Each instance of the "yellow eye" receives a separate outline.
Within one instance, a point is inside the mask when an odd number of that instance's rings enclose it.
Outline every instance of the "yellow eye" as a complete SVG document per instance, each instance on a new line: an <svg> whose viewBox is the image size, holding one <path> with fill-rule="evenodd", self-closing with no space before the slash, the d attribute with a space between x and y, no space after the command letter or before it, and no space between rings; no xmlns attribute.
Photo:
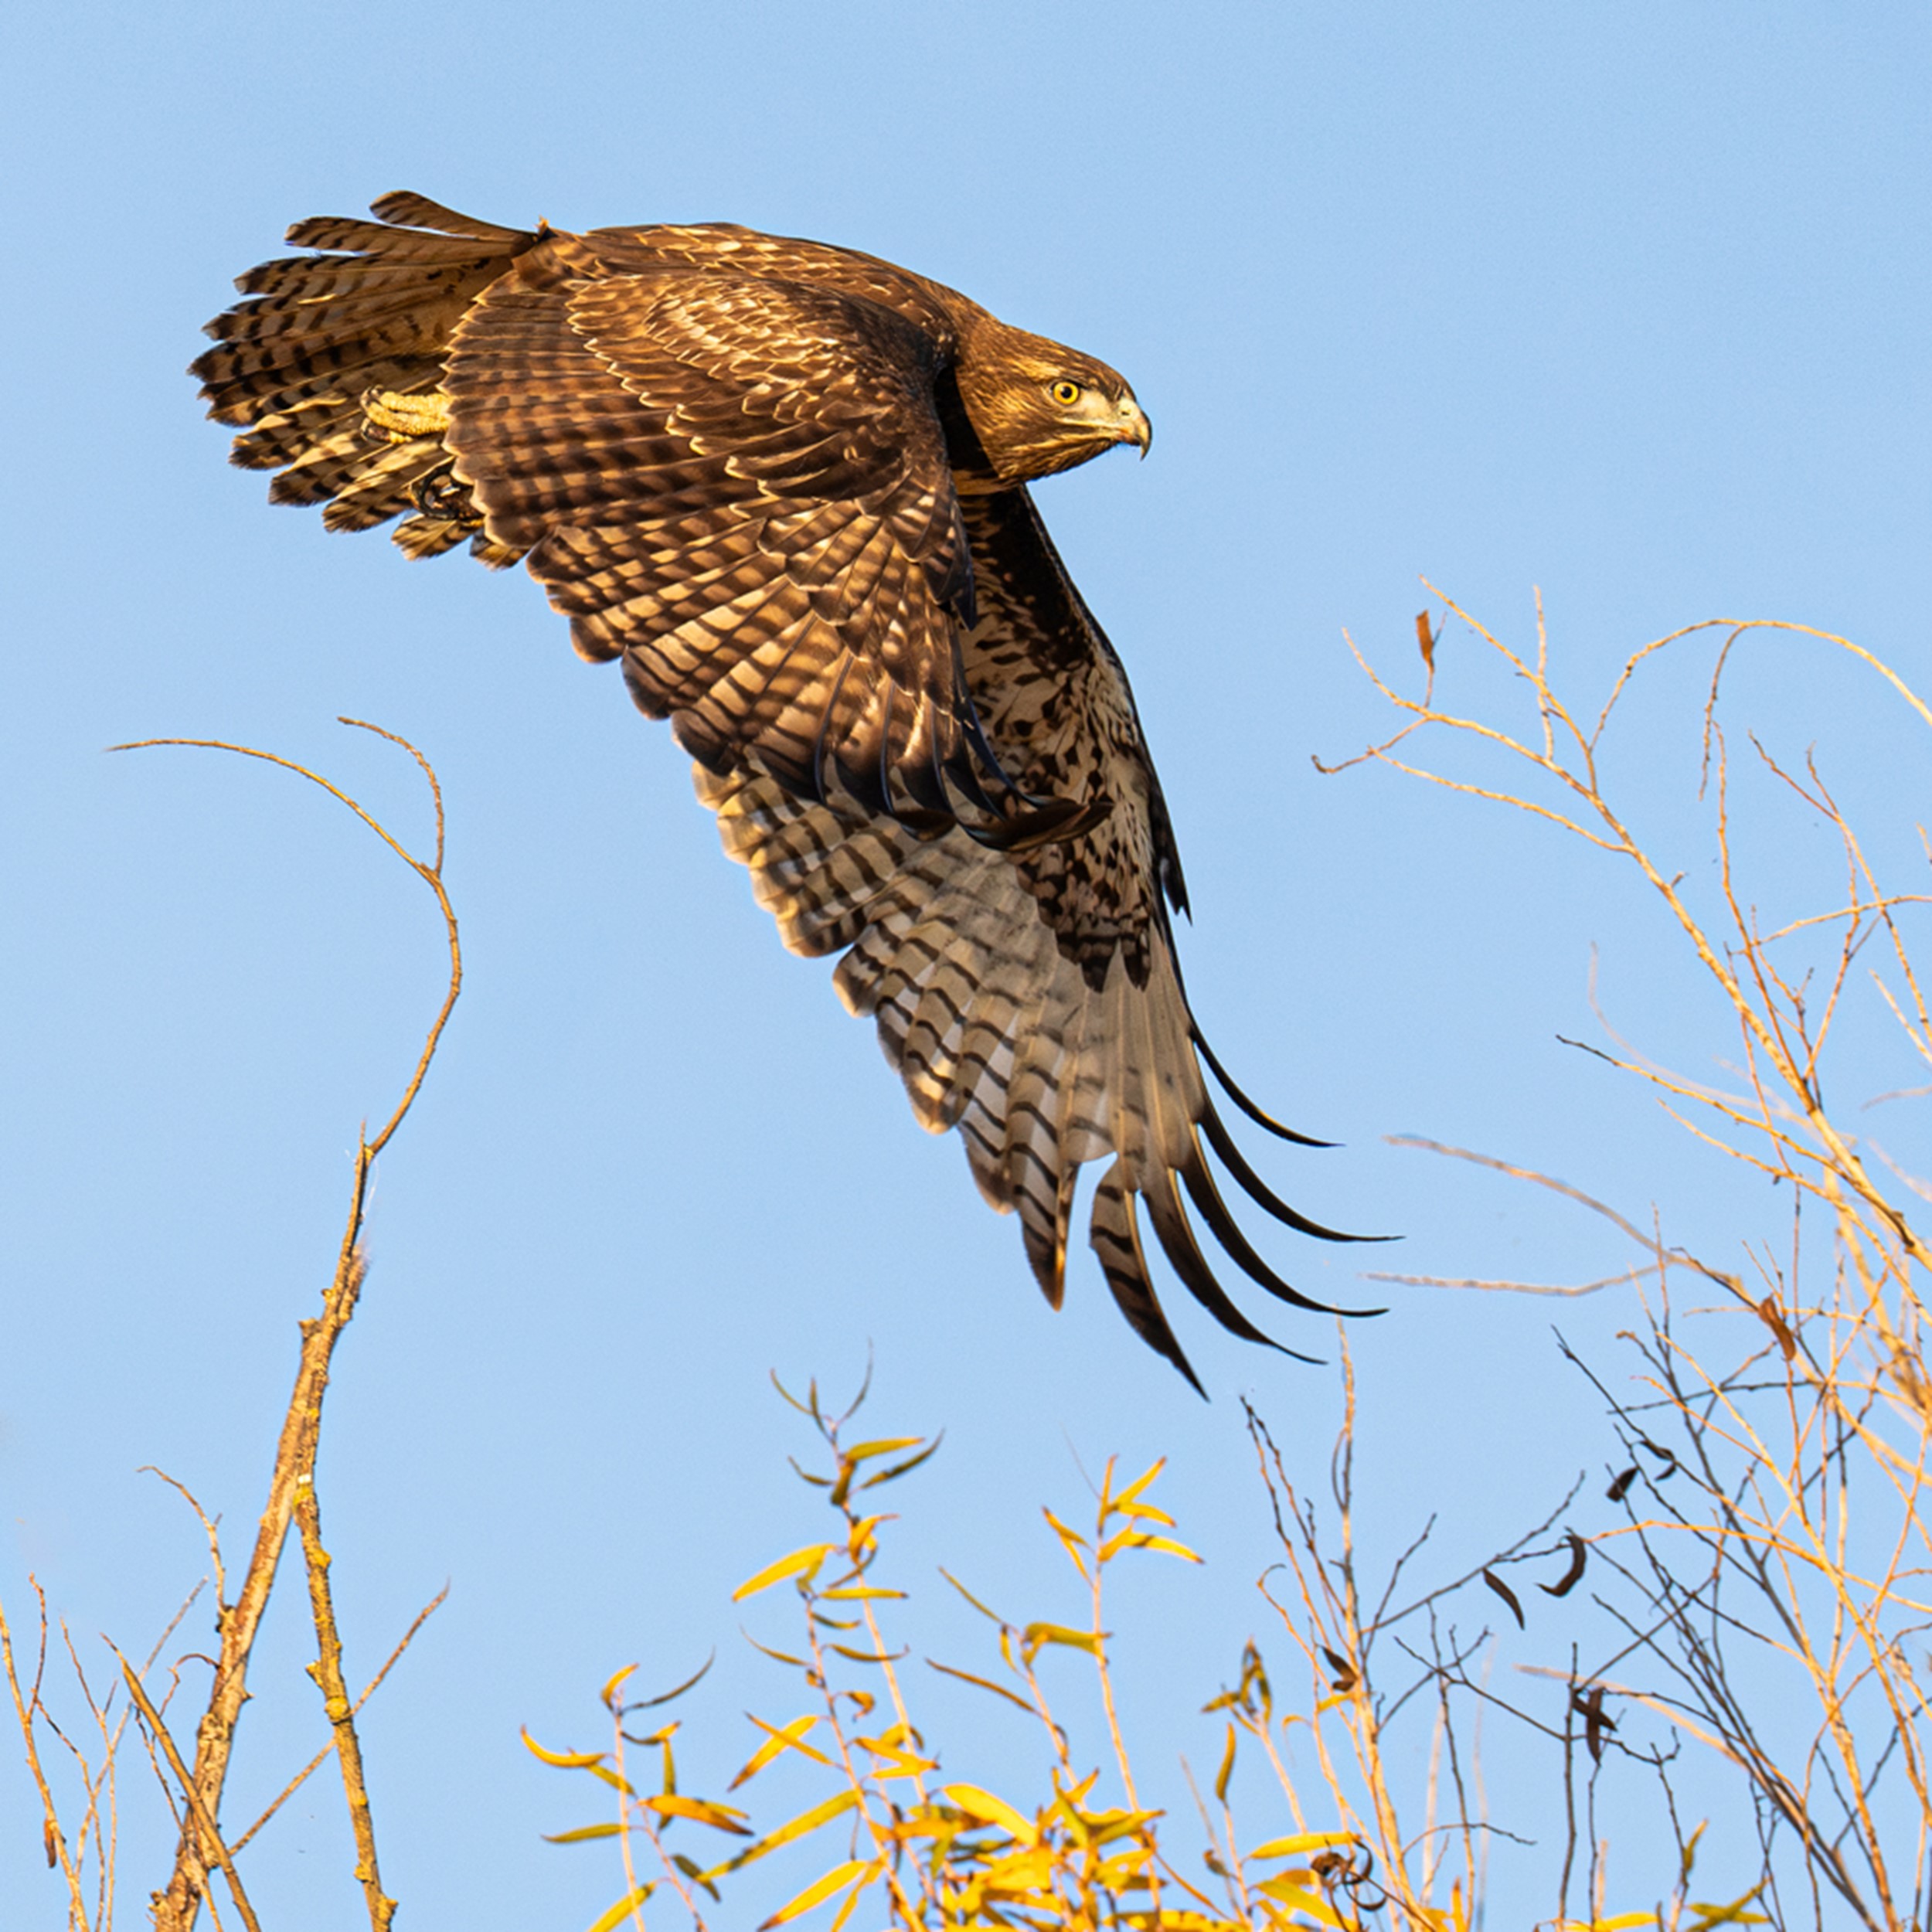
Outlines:
<svg viewBox="0 0 1932 1932"><path fill-rule="evenodd" d="M1061 379L1049 385L1049 393L1054 403L1063 406L1070 406L1079 400L1083 393L1082 385L1070 379Z"/></svg>

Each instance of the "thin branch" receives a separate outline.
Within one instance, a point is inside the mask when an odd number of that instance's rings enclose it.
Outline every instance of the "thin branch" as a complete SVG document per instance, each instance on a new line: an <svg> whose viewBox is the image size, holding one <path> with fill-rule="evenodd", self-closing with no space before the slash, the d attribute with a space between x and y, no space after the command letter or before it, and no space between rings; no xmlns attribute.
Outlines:
<svg viewBox="0 0 1932 1932"><path fill-rule="evenodd" d="M163 1720L149 1699L131 1662L117 1651L126 1685L151 1735L159 1746L182 1788L183 1794L207 1846L228 1883L237 1909L250 1932L260 1932L259 1923L243 1886L231 1853L223 1842L213 1811L189 1773Z"/></svg>
<svg viewBox="0 0 1932 1932"><path fill-rule="evenodd" d="M318 1501L311 1476L298 1480L294 1510L302 1543L319 1655L309 1672L323 1696L325 1709L332 1726L357 1854L355 1877L363 1888L372 1932L387 1932L397 1903L383 1893L360 1743L342 1672L342 1650L328 1580L331 1559L322 1543Z"/></svg>
<svg viewBox="0 0 1932 1932"><path fill-rule="evenodd" d="M409 1646L428 1617L446 1601L449 1593L447 1584L418 1614L383 1665L351 1706L351 1715L359 1714ZM321 1766L335 1747L332 1739L310 1759L245 1832L233 1842L231 1849L238 1854L311 1774Z"/></svg>
<svg viewBox="0 0 1932 1932"><path fill-rule="evenodd" d="M236 1601L218 1615L220 1646L207 1707L198 1726L192 1785L195 1811L217 1818L247 1685L247 1666L301 1489L312 1483L322 1406L336 1342L353 1316L367 1269L362 1237L372 1165L413 1107L461 988L462 962L457 921L441 878L444 825L440 786L426 757L409 740L359 720L344 719L352 727L370 731L407 751L427 775L435 810L437 852L434 863L415 857L391 832L339 787L298 762L248 746L202 739L153 739L113 748L118 750L172 745L213 749L269 764L308 781L343 805L420 878L435 900L445 932L449 964L444 994L400 1100L378 1134L358 1140L346 1224L319 1317L301 1322L302 1347L295 1382L280 1432L266 1507ZM206 1865L196 1832L183 1828L168 1885L155 1899L155 1932L191 1932L206 1888Z"/></svg>

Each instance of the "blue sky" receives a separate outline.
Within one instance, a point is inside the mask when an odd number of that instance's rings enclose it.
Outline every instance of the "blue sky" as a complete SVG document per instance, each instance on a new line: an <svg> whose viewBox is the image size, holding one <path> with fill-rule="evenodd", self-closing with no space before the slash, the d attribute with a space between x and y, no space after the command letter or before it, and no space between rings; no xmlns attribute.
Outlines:
<svg viewBox="0 0 1932 1932"><path fill-rule="evenodd" d="M825 972L787 957L616 675L573 658L560 624L522 574L409 563L265 505L180 374L232 275L274 252L288 222L407 186L492 219L563 226L724 218L895 259L962 288L1008 319L1090 349L1124 371L1158 430L1152 460L1109 461L1053 481L1039 498L1072 570L1129 665L1176 821L1196 923L1182 936L1189 985L1222 1056L1295 1125L1345 1144L1253 1151L1281 1190L1321 1219L1405 1236L1399 1265L1421 1274L1587 1279L1621 1264L1600 1227L1461 1166L1385 1144L1419 1134L1529 1161L1717 1252L1778 1225L1760 1188L1698 1158L1654 1104L1556 1036L1598 1038L1589 1002L1662 1060L1705 1066L1726 1049L1709 1003L1639 889L1478 802L1360 768L1324 778L1310 761L1347 755L1384 726L1342 634L1408 675L1424 576L1518 641L1532 625L1533 586L1572 688L1596 695L1634 646L1681 623L1718 615L1779 617L1856 636L1924 685L1928 21L1901 5L74 5L16 22L5 152L11 298L1 958L10 1264L0 1334L0 1597L18 1616L31 1568L80 1635L145 1649L199 1571L192 1526L152 1464L191 1485L240 1536L259 1507L294 1325L325 1279L357 1121L380 1117L439 985L433 915L407 876L342 814L293 781L209 754L101 749L156 734L236 737L321 766L402 830L426 816L410 767L332 721L348 713L409 734L448 789L450 878L471 979L417 1117L383 1162L366 1304L340 1357L323 1452L351 1675L366 1674L429 1595L452 1585L367 1723L386 1879L415 1924L587 1920L616 1889L596 1852L550 1850L537 1834L578 1821L518 1726L587 1736L595 1686L619 1664L682 1677L717 1639L692 1779L739 1752L738 1712L769 1699L725 1600L730 1588L816 1527L767 1371L847 1385L876 1362L882 1426L947 1428L942 1455L907 1489L903 1570L931 1608L927 1648L964 1654L974 1639L928 1587L937 1560L957 1560L1004 1601L1066 1608L1036 1506L1073 1505L1089 1467L1169 1454L1174 1507L1212 1562L1149 1576L1122 1608L1129 1706L1155 1759L1213 1747L1195 1716L1252 1629L1265 1636L1263 1503L1239 1423L1246 1393L1311 1479L1335 1421L1334 1377L1222 1338L1173 1291L1184 1339L1216 1399L1202 1405L1120 1322L1083 1251L1053 1315L1032 1287L1015 1230L977 1202L958 1150L913 1128L896 1083ZM1549 1304L1400 1291L1355 1335L1376 1548L1440 1512L1445 1563L1481 1556L1611 1451L1584 1390L1559 1364ZM1846 668L1786 642L1755 647L1740 699L1768 743L1814 745L1856 808L1921 818L1923 751ZM1705 672L1668 671L1617 766L1666 853L1702 864L1694 694ZM237 1812L321 1736L292 1592L264 1639L236 1774ZM287 1927L341 1923L350 1894L335 1798L322 1781L264 1838L257 1896ZM12 1923L56 1925L29 1791L0 1747L0 1890ZM970 1704L941 1699L952 1769L996 1782L1008 1741ZM1359 1253L1277 1243L1284 1270L1310 1291L1363 1300ZM1561 1325L1610 1363L1628 1306L1563 1304ZM1873 1093L1911 1082L1875 1027L1851 1077ZM151 1823L130 1822L124 1880L133 1902L165 1855ZM1444 694L1499 696L1452 634ZM1543 1910L1498 1858L1499 1923ZM1319 1320L1274 1321L1291 1345L1332 1352ZM1909 1160L1919 1123L1901 1110L1886 1130Z"/></svg>

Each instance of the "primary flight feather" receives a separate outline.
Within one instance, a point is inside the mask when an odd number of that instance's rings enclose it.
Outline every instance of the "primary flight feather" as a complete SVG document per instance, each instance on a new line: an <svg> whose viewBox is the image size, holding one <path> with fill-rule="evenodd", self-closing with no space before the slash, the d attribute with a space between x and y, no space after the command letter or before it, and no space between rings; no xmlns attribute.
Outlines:
<svg viewBox="0 0 1932 1932"><path fill-rule="evenodd" d="M1217 1281L1191 1226L1183 1191L1232 1261L1278 1298L1315 1308L1255 1253L1218 1192L1202 1137L1247 1196L1294 1228L1338 1240L1275 1197L1242 1157L1207 1092L1204 1060L1247 1113L1294 1140L1231 1086L1199 1035L1179 980L1168 911L1186 906L1171 828L1123 669L1054 551L1026 485L1125 443L1147 451L1150 424L1124 379L1098 360L1005 324L951 289L861 253L722 224L563 231L496 227L404 192L376 202L372 220L319 217L287 231L298 249L239 278L243 299L207 326L216 344L192 365L215 419L241 427L233 460L276 471L273 500L321 505L330 529L362 529L401 517L394 539L416 558L467 543L491 566L523 560L570 622L580 655L620 662L634 699L694 757L699 793L792 951L841 957L834 981L850 1010L872 1016L923 1126L960 1132L981 1192L1000 1211L1017 1210L1033 1272L1057 1307L1078 1168L1111 1155L1090 1214L1090 1238L1115 1298L1137 1332L1197 1386L1156 1295L1138 1230L1138 1202L1185 1286L1228 1329L1265 1342Z"/></svg>

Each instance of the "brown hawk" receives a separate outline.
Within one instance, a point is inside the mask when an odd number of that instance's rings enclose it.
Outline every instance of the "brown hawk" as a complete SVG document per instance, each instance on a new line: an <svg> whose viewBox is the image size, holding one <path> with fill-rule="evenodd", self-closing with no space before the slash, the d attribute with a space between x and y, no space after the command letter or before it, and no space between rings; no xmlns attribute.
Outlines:
<svg viewBox="0 0 1932 1932"><path fill-rule="evenodd" d="M1316 1308L1261 1260L1229 1213L1203 1151L1203 1136L1247 1195L1292 1228L1338 1240L1272 1194L1236 1147L1206 1089L1203 1062L1250 1117L1296 1141L1229 1083L1192 1020L1178 971L1168 911L1187 903L1168 815L1121 665L1055 553L1026 485L1124 443L1148 447L1150 425L1124 379L1100 361L1008 325L952 290L866 255L726 225L526 231L492 226L403 192L374 203L375 219L314 218L287 233L300 253L250 270L193 370L242 467L276 470L272 501L322 505L328 528L361 530L401 516L394 540L417 558L468 543L492 567L525 560L590 660L619 659L634 699L694 757L699 793L792 951L841 957L834 981L850 1010L872 1016L923 1127L960 1131L979 1189L998 1210L1017 1210L1033 1272L1057 1307L1078 1168L1111 1155L1090 1213L1091 1240L1117 1301L1138 1333L1200 1387L1157 1301L1137 1223L1137 1199L1185 1286L1229 1330L1265 1342L1216 1280L1189 1224L1182 1189L1233 1262L1282 1301Z"/></svg>

